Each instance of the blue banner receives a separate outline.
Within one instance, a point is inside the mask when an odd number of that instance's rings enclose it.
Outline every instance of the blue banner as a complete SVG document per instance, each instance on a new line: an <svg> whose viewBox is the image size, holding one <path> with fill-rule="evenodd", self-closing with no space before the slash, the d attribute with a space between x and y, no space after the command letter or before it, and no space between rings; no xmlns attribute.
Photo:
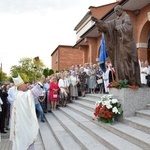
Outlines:
<svg viewBox="0 0 150 150"><path fill-rule="evenodd" d="M101 45L100 46L100 50L99 55L100 53L99 60L100 66L103 72L107 71L106 70L106 64L105 66L107 55L106 48L105 37L104 39L104 34L102 34Z"/></svg>

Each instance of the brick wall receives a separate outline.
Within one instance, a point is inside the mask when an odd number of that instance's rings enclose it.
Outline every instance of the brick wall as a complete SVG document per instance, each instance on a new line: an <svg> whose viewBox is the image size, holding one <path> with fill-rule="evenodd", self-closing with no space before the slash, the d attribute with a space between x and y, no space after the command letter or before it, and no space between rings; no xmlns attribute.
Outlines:
<svg viewBox="0 0 150 150"><path fill-rule="evenodd" d="M84 64L86 62L91 62L96 63L96 58L100 57L99 56L99 53L100 37L96 38L88 38L87 36L86 41L88 43L87 46L79 46L79 49L75 49L70 46L59 46L57 50L55 50L59 53L53 53L52 58L52 69L57 70L69 69L72 65L80 64ZM131 11L126 11L130 16L133 27L133 31L136 43L144 43L148 42L148 37L150 33L150 21L148 21L148 17L147 13L150 12L150 4L149 4L141 10L139 14L135 15L135 13ZM102 17L103 15L113 7L113 5L117 5L115 4L110 4L112 5L107 5L104 7L90 7L90 11L92 12L92 16L94 16L98 18ZM150 60L148 57L150 54L148 54L147 48L145 48L139 47L137 50L139 59L144 60ZM58 62L56 62L56 57L58 54Z"/></svg>
<svg viewBox="0 0 150 150"><path fill-rule="evenodd" d="M138 32L137 37L137 43L144 43L148 44L148 38L150 38L150 21L148 21L148 17L147 13L150 12L150 4L140 10L139 16L138 14L137 17L137 34ZM150 55L148 53L147 48L143 47L139 47L138 50L139 55L139 59L144 61L146 60L150 60L150 58L148 58Z"/></svg>
<svg viewBox="0 0 150 150"><path fill-rule="evenodd" d="M135 38L136 43L147 43L148 41L148 37L150 33L150 21L148 21L148 17L147 13L150 12L150 4L148 5L139 11L139 14L135 15L133 11L127 11L125 10L129 15L130 16L133 27L134 38ZM139 47L137 48L138 54L138 58L143 61L150 60L150 58L147 57L150 56L150 53L149 55L146 47Z"/></svg>
<svg viewBox="0 0 150 150"><path fill-rule="evenodd" d="M147 13L150 12L150 4L148 5L142 9L141 9L137 19L137 23L138 25L137 29L139 33L138 36L138 42L148 42L145 40L147 40L145 35L147 35L147 33L150 28L149 24L148 17ZM146 25L147 27L144 26ZM145 24L147 23L147 25Z"/></svg>
<svg viewBox="0 0 150 150"><path fill-rule="evenodd" d="M55 51L52 56L51 58L52 64L52 68L54 71L58 70L59 66L59 60L58 62L59 58L58 59L59 55L59 49L55 50Z"/></svg>
<svg viewBox="0 0 150 150"><path fill-rule="evenodd" d="M117 2L109 4L103 6L95 7L92 6L89 8L91 12L91 15L99 19L103 17L106 13L116 5L119 3Z"/></svg>
<svg viewBox="0 0 150 150"><path fill-rule="evenodd" d="M83 64L83 51L78 49L73 48L70 46L58 46L58 47L52 55L52 69L56 71L56 70L60 70L58 71L63 70L70 69L70 68L72 65ZM58 61L57 63L55 62L57 54L58 54Z"/></svg>

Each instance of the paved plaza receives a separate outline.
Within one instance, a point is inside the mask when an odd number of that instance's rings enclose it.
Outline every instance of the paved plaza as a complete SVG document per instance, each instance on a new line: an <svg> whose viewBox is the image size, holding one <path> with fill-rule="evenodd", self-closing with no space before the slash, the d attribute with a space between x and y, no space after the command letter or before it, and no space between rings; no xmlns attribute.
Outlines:
<svg viewBox="0 0 150 150"><path fill-rule="evenodd" d="M9 132L8 130L7 134L1 134L1 135L0 150L12 150L12 143L9 139ZM35 142L35 150L44 150L43 144L41 138L39 134Z"/></svg>

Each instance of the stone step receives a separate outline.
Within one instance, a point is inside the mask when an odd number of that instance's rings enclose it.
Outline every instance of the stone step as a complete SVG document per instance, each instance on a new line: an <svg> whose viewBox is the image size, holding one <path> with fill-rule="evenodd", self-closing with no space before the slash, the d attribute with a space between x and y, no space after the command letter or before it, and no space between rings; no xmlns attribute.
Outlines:
<svg viewBox="0 0 150 150"><path fill-rule="evenodd" d="M123 122L128 125L142 131L150 134L150 121L146 119L145 119L135 116L131 117L127 117L123 119L125 120Z"/></svg>
<svg viewBox="0 0 150 150"><path fill-rule="evenodd" d="M111 130L111 132L115 133L120 136L129 141L144 149L145 150L149 150L150 148L150 134L146 133L131 127L126 125L122 123L117 123L110 128Z"/></svg>
<svg viewBox="0 0 150 150"><path fill-rule="evenodd" d="M62 109L64 108L60 108L62 112L66 115L72 120L79 126L94 137L96 139L100 142L105 146L111 150L112 149L123 150L127 149L128 150L130 149L135 150L142 150L142 148L124 139L119 136L114 134L115 133L110 132L104 128L100 126L99 125L94 123L93 121L88 119L84 117L79 114L78 114L72 110L68 108Z"/></svg>
<svg viewBox="0 0 150 150"><path fill-rule="evenodd" d="M93 111L87 110L87 109L73 103L72 104L68 104L67 107L71 109L77 113L81 115L90 120L94 118L94 110L93 108ZM94 104L93 107L94 108Z"/></svg>
<svg viewBox="0 0 150 150"><path fill-rule="evenodd" d="M108 148L107 148L96 139L87 132L80 127L80 126L73 122L73 121L60 111L53 111L53 113L57 119L58 119L61 124L70 134L82 147L82 150L86 149L87 150L100 150L98 149L104 150L108 150ZM83 123L87 124L89 123L90 122L86 120L86 117L85 119L84 117L82 122L85 122ZM66 108L60 108L63 109L68 109ZM80 119L78 118L77 118L75 119ZM72 147L71 149L73 149Z"/></svg>
<svg viewBox="0 0 150 150"><path fill-rule="evenodd" d="M149 120L150 120L150 110L140 110L135 112L137 117L143 118Z"/></svg>
<svg viewBox="0 0 150 150"><path fill-rule="evenodd" d="M86 94L86 96L84 97L92 98L96 100L99 100L100 97L104 95L109 95L107 94L102 94L96 93L98 94Z"/></svg>
<svg viewBox="0 0 150 150"><path fill-rule="evenodd" d="M93 98L85 97L79 97L78 100L84 101L84 102L92 104L96 104L94 103L100 99L101 98L97 98L97 100Z"/></svg>
<svg viewBox="0 0 150 150"><path fill-rule="evenodd" d="M148 104L146 105L147 109L149 109L150 111L150 104Z"/></svg>
<svg viewBox="0 0 150 150"><path fill-rule="evenodd" d="M37 138L34 143L34 146L35 150L46 150L44 147L43 141L42 140L40 132Z"/></svg>
<svg viewBox="0 0 150 150"><path fill-rule="evenodd" d="M103 94L86 94L86 96L84 97L80 97L77 99L84 101L88 103L95 104L97 100L98 101L99 101L101 96L105 95Z"/></svg>
<svg viewBox="0 0 150 150"><path fill-rule="evenodd" d="M74 139L66 130L55 117L53 114L48 114L44 116L46 117L46 119L53 134L53 135L57 141L57 142L59 145L61 149L62 150L82 150L82 149L84 150L84 148L81 147ZM65 119L60 116L60 119L64 120ZM71 128L73 127L71 126L70 126ZM49 141L50 143L52 142L50 141ZM53 149L56 150L58 149Z"/></svg>
<svg viewBox="0 0 150 150"><path fill-rule="evenodd" d="M40 128L40 134L43 142L44 148L46 150L52 150L50 149L54 150L52 149L57 150L61 150L61 148L58 143L54 137L52 132L50 128L49 127L48 123L47 122L43 123L39 122Z"/></svg>
<svg viewBox="0 0 150 150"><path fill-rule="evenodd" d="M89 103L85 103L85 101L79 100L73 100L73 103L79 106L81 106L89 110L93 111L94 110L93 105L94 104Z"/></svg>
<svg viewBox="0 0 150 150"><path fill-rule="evenodd" d="M133 143L147 150L149 150L150 146L149 139L150 141L150 135L141 131L126 125L122 123L117 122L116 124L114 123L113 125L105 124L100 122L98 123L101 127L105 128L110 131L117 135L118 135L123 138L127 140L132 141L132 143ZM83 115L87 118L92 118L94 116L92 112L86 109L79 106L77 106L73 104L72 105L68 105L70 108L71 109L78 113ZM95 121L96 123L98 122L96 121Z"/></svg>

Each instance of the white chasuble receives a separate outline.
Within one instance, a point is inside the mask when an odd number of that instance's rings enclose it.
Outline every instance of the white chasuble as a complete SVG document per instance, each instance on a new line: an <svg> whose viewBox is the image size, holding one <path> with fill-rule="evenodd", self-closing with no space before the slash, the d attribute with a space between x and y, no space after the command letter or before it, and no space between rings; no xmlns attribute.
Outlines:
<svg viewBox="0 0 150 150"><path fill-rule="evenodd" d="M13 141L13 146L12 150L27 150L30 145L34 142L38 134L39 129L39 125L38 123L36 114L35 109L35 105L33 97L30 90L26 92L20 91L18 91L15 98L12 112L12 116L10 132L10 140Z"/></svg>

